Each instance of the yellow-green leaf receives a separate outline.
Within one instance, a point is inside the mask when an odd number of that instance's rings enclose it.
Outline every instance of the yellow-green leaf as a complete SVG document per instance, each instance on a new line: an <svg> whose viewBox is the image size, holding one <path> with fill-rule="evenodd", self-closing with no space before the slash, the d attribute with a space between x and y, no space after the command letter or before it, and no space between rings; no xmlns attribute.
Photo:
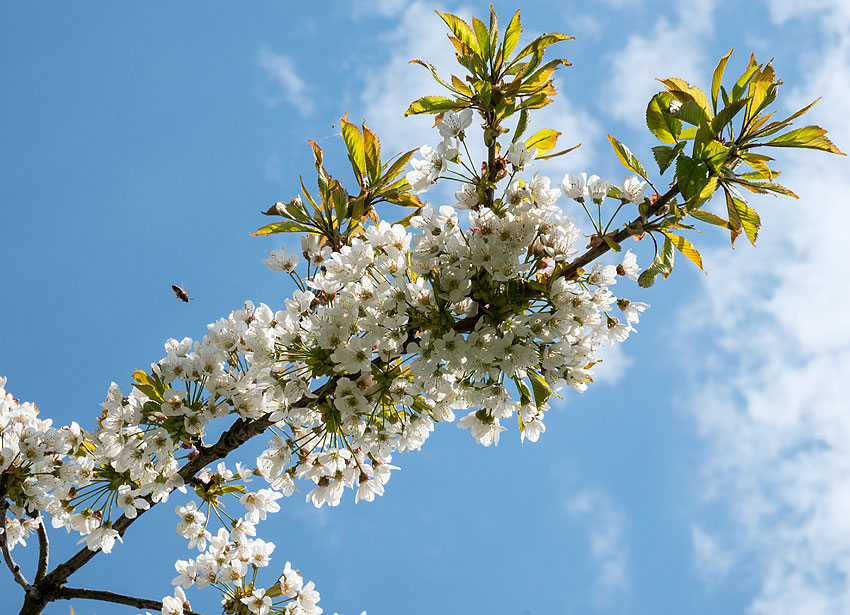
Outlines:
<svg viewBox="0 0 850 615"><path fill-rule="evenodd" d="M365 149L363 136L355 125L349 121L346 113L340 120L342 137L347 147L350 160L356 175L360 178L366 174Z"/></svg>
<svg viewBox="0 0 850 615"><path fill-rule="evenodd" d="M721 58L713 74L711 90L711 95L713 108L716 113L717 105L717 98L726 64L734 49L730 49L728 53Z"/></svg>
<svg viewBox="0 0 850 615"><path fill-rule="evenodd" d="M790 147L815 149L841 155L845 155L826 137L827 130L815 125L811 125L790 131L767 142L765 145L777 147Z"/></svg>
<svg viewBox="0 0 850 615"><path fill-rule="evenodd" d="M733 246L735 240L742 230L745 232L752 245L755 245L761 223L760 218L756 212L743 200L733 196L728 190L725 190L727 209L729 216L730 224L734 227L731 232L731 240Z"/></svg>
<svg viewBox="0 0 850 615"><path fill-rule="evenodd" d="M647 173L645 168L640 162L625 145L609 134L608 138L613 147L618 158L623 165L640 176L645 179L647 178Z"/></svg>
<svg viewBox="0 0 850 615"><path fill-rule="evenodd" d="M660 92L651 99L647 107L646 114L646 121L648 129L663 143L676 143L680 133L682 124L681 120L670 115L669 108L670 103L673 99L672 95L666 92Z"/></svg>
<svg viewBox="0 0 850 615"><path fill-rule="evenodd" d="M480 53L480 48L475 34L470 26L463 20L456 16L449 13L441 13L435 11L448 26L449 28L460 41L471 48L477 53Z"/></svg>
<svg viewBox="0 0 850 615"><path fill-rule="evenodd" d="M711 107L711 103L706 95L700 88L693 86L683 79L675 78L670 78L666 79L659 79L668 89L680 102L684 103L688 100L693 100L704 111L706 118L710 120L714 116Z"/></svg>
<svg viewBox="0 0 850 615"><path fill-rule="evenodd" d="M527 139L525 144L527 149L530 150L534 147L538 149L538 154L543 155L552 150L556 145L558 137L563 133L550 129L542 129Z"/></svg>
<svg viewBox="0 0 850 615"><path fill-rule="evenodd" d="M520 12L518 9L505 30L503 47L504 49L504 56L506 60L509 60L511 54L516 47L522 31L520 20Z"/></svg>
<svg viewBox="0 0 850 615"><path fill-rule="evenodd" d="M380 142L377 136L368 128L364 122L362 125L362 132L364 147L366 169L370 178L370 183L374 184L375 180L381 175L381 157Z"/></svg>
<svg viewBox="0 0 850 615"><path fill-rule="evenodd" d="M694 263L705 273L703 266L701 257L699 253L688 240L678 235L662 230L665 237L669 239L676 248L685 256Z"/></svg>
<svg viewBox="0 0 850 615"><path fill-rule="evenodd" d="M419 114L428 113L433 114L448 110L454 110L463 108L463 105L451 99L441 96L425 96L414 101L405 113L405 117L412 114Z"/></svg>

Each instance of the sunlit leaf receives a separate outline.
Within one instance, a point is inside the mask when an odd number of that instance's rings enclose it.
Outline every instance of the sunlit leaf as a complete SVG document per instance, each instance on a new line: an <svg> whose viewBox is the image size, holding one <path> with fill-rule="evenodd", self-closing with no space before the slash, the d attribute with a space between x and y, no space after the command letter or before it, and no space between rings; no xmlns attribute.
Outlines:
<svg viewBox="0 0 850 615"><path fill-rule="evenodd" d="M666 238L670 240L675 247L685 256L700 268L705 273L703 266L701 257L699 253L687 239L662 229L662 232Z"/></svg>
<svg viewBox="0 0 850 615"><path fill-rule="evenodd" d="M504 56L507 61L509 59L519 40L522 30L520 20L520 11L517 10L507 27L504 34L504 41L503 45L504 49Z"/></svg>
<svg viewBox="0 0 850 615"><path fill-rule="evenodd" d="M771 140L766 143L767 146L782 147L809 148L837 154L844 155L825 135L827 131L819 126L812 125L790 131Z"/></svg>
<svg viewBox="0 0 850 615"><path fill-rule="evenodd" d="M608 138L620 162L628 169L645 179L647 178L647 174L646 170L639 160L632 154L628 147L609 134Z"/></svg>
<svg viewBox="0 0 850 615"><path fill-rule="evenodd" d="M716 113L718 94L727 62L733 51L731 48L728 53L721 58L713 74L711 92L711 97L713 108Z"/></svg>
<svg viewBox="0 0 850 615"><path fill-rule="evenodd" d="M674 99L672 95L666 92L660 92L653 97L647 107L646 116L647 127L662 143L676 143L681 129L681 120L670 115L669 109L670 102Z"/></svg>
<svg viewBox="0 0 850 615"><path fill-rule="evenodd" d="M462 105L449 98L441 96L426 96L413 101L405 113L405 117L412 114L435 113L448 110L454 110L462 108Z"/></svg>
<svg viewBox="0 0 850 615"><path fill-rule="evenodd" d="M551 129L542 129L525 141L526 148L530 150L535 147L537 148L539 154L543 155L550 151L554 148L561 133Z"/></svg>

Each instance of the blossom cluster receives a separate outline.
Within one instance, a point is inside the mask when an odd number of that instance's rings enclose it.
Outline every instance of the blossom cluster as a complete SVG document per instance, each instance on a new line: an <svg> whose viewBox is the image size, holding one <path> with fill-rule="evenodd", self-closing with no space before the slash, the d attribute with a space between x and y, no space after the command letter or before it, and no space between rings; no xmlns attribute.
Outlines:
<svg viewBox="0 0 850 615"><path fill-rule="evenodd" d="M479 189L467 182L456 194L456 206L424 206L407 227L379 221L337 246L310 232L302 237L302 253L312 273L279 309L251 303L210 325L203 340L167 340L166 355L147 372L136 371L132 389L126 394L113 382L95 429L88 433L76 424L58 429L38 418L33 404L19 404L0 386L0 469L13 516L5 521L10 548L25 538L39 513L50 515L54 527L77 531L89 549L109 552L120 537L113 525L119 515L131 520L178 489L192 496L176 506L177 531L200 556L176 562L178 591L163 601L163 613L182 613L185 587L212 585L222 590L223 604L233 612L318 614L318 592L287 565L278 581L265 589L253 585L257 569L266 566L274 545L255 538L255 525L281 508L277 501L297 491L297 481L307 481L306 500L317 506L339 504L346 488L355 490L355 499L370 501L384 493L396 452L421 448L438 422L455 420L483 446L497 444L507 422L516 420L522 440L536 441L544 431L549 397L565 387L585 391L603 344L625 341L646 305L616 297L611 290L619 277L637 278L636 256L628 251L619 265L595 263L589 271L562 274L581 247L582 233L556 203L560 195L596 201L608 188L607 180L569 175L558 189L538 173L525 182L516 175L536 154L515 146L509 154L514 170L496 207L482 207ZM252 467L219 465L190 475L180 471L210 445L205 441L211 421L231 415L246 425L264 421L269 440ZM469 117L448 113L439 127L445 139L437 149L423 148L407 180L413 187L428 188L455 160ZM274 250L265 262L271 269L295 274L300 258L283 250ZM642 197L643 187L628 179L621 190L629 199ZM245 511L242 517L224 513L224 500L236 501ZM247 489L252 476L262 476L269 488ZM468 210L463 222L457 211Z"/></svg>

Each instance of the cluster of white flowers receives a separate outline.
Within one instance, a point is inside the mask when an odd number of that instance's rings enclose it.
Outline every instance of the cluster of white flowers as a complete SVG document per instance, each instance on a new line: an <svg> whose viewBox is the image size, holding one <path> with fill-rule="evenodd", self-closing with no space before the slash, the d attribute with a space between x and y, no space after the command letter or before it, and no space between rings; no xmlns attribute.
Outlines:
<svg viewBox="0 0 850 615"><path fill-rule="evenodd" d="M595 176L568 175L558 191L540 174L526 182L513 175L496 208L480 207L478 189L466 183L456 195L458 209L470 210L463 224L454 206L425 207L410 222L413 231L381 221L334 248L314 233L302 237L302 250L312 273L280 310L252 303L209 326L204 340L168 340L165 356L146 373L138 370L128 396L113 382L95 430L88 433L75 424L57 430L37 417L33 404L20 404L0 387L0 470L13 518L5 520L10 548L36 526L25 514L50 514L54 526L77 531L91 550L110 551L119 535L112 525L119 514L131 519L185 486L180 465L204 450L207 427L214 419L234 415L244 422L267 421L271 437L253 468L223 466L186 478L196 495L176 507L178 532L203 554L177 563L176 585L214 585L254 614L265 615L276 598L286 599L286 614L318 614L318 593L288 565L277 584L264 591L244 582L247 571L266 566L274 545L255 538L255 525L280 508L278 499L294 494L298 479L312 484L305 497L316 506L339 504L346 487L356 490L355 499L370 501L382 494L393 469L393 453L422 447L437 422L454 420L456 411L467 413L457 422L485 447L497 443L506 421L517 420L522 440L536 441L543 432L549 396L566 386L585 391L601 345L625 341L646 305L618 298L610 291L619 276L638 277L635 255L628 251L620 265L595 264L589 272L562 273L578 250L581 232L555 202L562 192L569 198L602 202L611 183ZM407 178L415 191L427 189L445 170L472 116L448 113L438 127L445 139L436 150L425 147ZM235 497L246 512L212 535L207 522L221 517L221 499ZM272 270L295 273L299 259L283 250L274 250L265 261ZM537 154L517 145L508 152L516 173ZM623 182L624 200L642 200L645 186L633 177ZM185 596L180 589L164 601L163 613L182 613ZM246 490L252 474L264 477L271 489Z"/></svg>

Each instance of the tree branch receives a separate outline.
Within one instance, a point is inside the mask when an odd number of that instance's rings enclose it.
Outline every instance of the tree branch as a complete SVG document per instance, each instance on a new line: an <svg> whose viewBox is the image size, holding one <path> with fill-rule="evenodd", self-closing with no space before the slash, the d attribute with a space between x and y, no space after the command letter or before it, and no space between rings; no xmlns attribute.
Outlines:
<svg viewBox="0 0 850 615"><path fill-rule="evenodd" d="M33 588L27 581L21 572L20 567L14 560L8 547L6 529L6 520L7 502L4 494L0 500L0 530L0 549L6 564L13 576L15 581L29 594Z"/></svg>
<svg viewBox="0 0 850 615"><path fill-rule="evenodd" d="M95 600L116 603L146 609L153 609L157 611L161 611L163 604L159 601L134 597L108 591L79 588L63 587L56 592L55 598L64 600L79 599ZM194 611L183 609L184 615L202 615Z"/></svg>
<svg viewBox="0 0 850 615"><path fill-rule="evenodd" d="M40 514L38 518L39 524L37 528L37 533L39 544L39 555L38 564L35 580L36 584L46 575L49 564L49 540L44 523L44 518Z"/></svg>

